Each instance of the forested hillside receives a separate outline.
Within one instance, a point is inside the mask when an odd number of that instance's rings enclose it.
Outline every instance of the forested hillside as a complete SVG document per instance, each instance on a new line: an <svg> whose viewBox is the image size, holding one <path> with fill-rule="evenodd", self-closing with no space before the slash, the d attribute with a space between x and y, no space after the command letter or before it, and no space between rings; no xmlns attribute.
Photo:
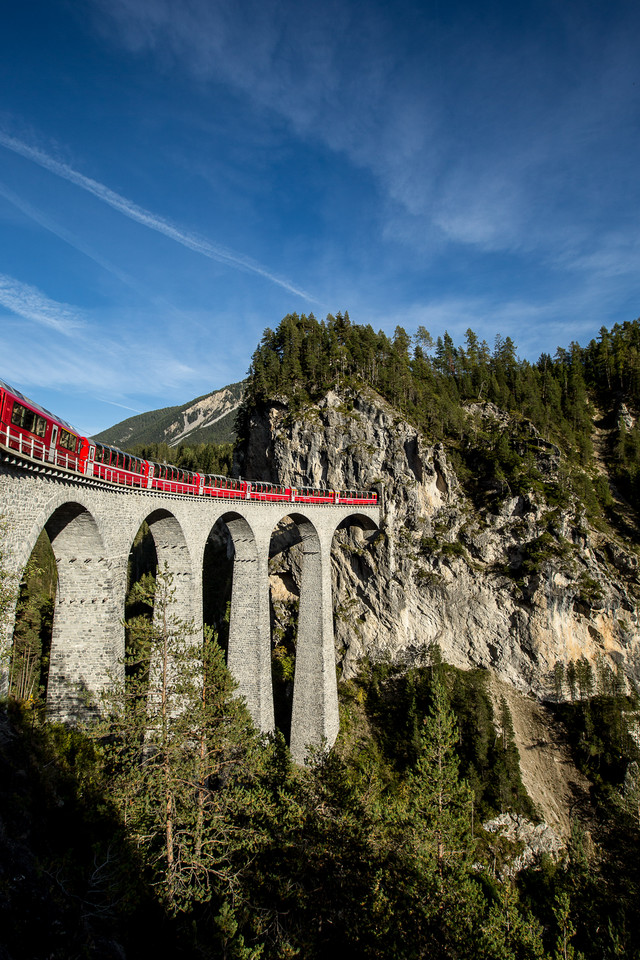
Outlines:
<svg viewBox="0 0 640 960"><path fill-rule="evenodd" d="M311 401L318 400L330 389L369 384L422 431L428 440L447 440L464 481L506 483L517 493L544 484L533 466L531 446L540 442L528 435L527 420L548 441L558 445L569 461L587 468L567 471L567 481L591 511L610 506L612 494L597 465L605 463L609 479L637 511L639 503L640 430L636 416L640 409L640 321L626 322L609 330L602 326L598 339L583 347L575 343L557 349L553 356L544 352L536 363L519 360L513 340L498 335L492 348L468 329L464 345L455 345L448 333L434 340L422 326L412 337L400 326L392 338L369 327L352 324L347 314L329 315L325 321L295 314L286 316L275 331L267 330L252 359L249 379L238 423L240 441L247 442L248 411L282 397L292 417ZM498 426L486 436L470 429L465 407L490 402L514 417L508 431Z"/></svg>
<svg viewBox="0 0 640 960"><path fill-rule="evenodd" d="M235 435L234 420L243 392L243 383L235 383L179 406L164 408L130 417L97 435L96 440L121 447L128 447L153 444L162 444L175 448L183 444L196 445L233 442ZM176 463L175 458L167 462Z"/></svg>

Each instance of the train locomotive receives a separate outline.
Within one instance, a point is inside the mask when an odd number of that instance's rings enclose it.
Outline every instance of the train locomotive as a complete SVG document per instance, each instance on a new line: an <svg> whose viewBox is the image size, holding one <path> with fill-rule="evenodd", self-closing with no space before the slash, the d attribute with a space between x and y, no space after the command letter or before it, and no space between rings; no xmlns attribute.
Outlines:
<svg viewBox="0 0 640 960"><path fill-rule="evenodd" d="M189 471L173 465L143 459L79 434L69 423L55 416L0 379L0 446L21 456L75 474L95 478L106 483L131 489L147 489L169 494L235 500L249 500L263 502L285 501L312 504L377 504L376 492L348 491L344 492L324 489L286 487L264 482L244 480Z"/></svg>

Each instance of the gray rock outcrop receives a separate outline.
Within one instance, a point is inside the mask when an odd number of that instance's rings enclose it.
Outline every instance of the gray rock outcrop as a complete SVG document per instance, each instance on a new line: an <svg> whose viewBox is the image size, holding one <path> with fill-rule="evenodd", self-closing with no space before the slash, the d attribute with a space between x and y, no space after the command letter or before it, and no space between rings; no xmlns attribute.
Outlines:
<svg viewBox="0 0 640 960"><path fill-rule="evenodd" d="M563 667L585 657L602 685L624 683L623 676L640 682L640 634L637 609L639 560L628 545L590 527L579 502L566 509L551 506L540 496L504 496L494 512L475 506L465 493L443 445L431 445L373 390L343 397L333 392L292 421L284 404L276 402L262 415L254 415L249 439L237 467L244 476L257 476L287 485L320 485L341 489L381 489L384 501L383 529L376 534L338 532L334 552L335 635L337 659L346 678L354 674L362 657L408 663L423 663L432 644L438 644L446 661L462 668L489 667L516 689L543 698L569 695ZM539 471L556 480L561 451L540 437L529 424ZM477 404L465 414L470 417L507 417L491 405Z"/></svg>

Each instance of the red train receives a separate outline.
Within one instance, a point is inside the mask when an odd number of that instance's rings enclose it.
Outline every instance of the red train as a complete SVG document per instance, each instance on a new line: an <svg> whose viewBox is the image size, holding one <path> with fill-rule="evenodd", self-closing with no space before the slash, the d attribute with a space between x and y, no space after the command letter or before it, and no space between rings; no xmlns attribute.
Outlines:
<svg viewBox="0 0 640 960"><path fill-rule="evenodd" d="M215 497L219 499L298 502L316 504L377 504L376 492L335 491L307 488L289 488L268 483L236 479L187 471L173 465L156 463L133 456L119 449L79 435L70 424L50 413L4 382L0 380L0 445L23 456L75 473L95 477L103 481L131 488L145 488L173 494Z"/></svg>

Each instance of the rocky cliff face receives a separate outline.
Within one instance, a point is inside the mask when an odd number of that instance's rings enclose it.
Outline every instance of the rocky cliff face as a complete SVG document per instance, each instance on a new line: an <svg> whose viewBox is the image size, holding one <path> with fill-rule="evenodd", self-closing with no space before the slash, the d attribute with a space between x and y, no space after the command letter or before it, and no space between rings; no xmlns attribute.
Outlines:
<svg viewBox="0 0 640 960"><path fill-rule="evenodd" d="M640 683L640 632L636 607L640 593L637 556L628 544L589 526L578 503L567 509L553 508L535 495L504 498L495 512L476 507L464 492L443 446L428 444L392 407L372 392L343 397L333 393L291 423L284 405L276 403L264 414L253 418L249 441L237 466L241 473L287 484L326 485L334 489L369 488L380 483L384 491L384 520L379 534L337 532L334 551L335 627L337 659L345 676L353 675L361 657L413 663L423 662L431 645L437 642L446 661L463 668L488 667L517 689L542 697L570 694L564 667L585 657L592 668L594 681L603 692L628 678ZM539 467L552 481L557 474L560 451L538 437L530 427ZM505 416L490 405L474 405L466 414L476 418ZM287 581L287 592L294 597L291 579Z"/></svg>

